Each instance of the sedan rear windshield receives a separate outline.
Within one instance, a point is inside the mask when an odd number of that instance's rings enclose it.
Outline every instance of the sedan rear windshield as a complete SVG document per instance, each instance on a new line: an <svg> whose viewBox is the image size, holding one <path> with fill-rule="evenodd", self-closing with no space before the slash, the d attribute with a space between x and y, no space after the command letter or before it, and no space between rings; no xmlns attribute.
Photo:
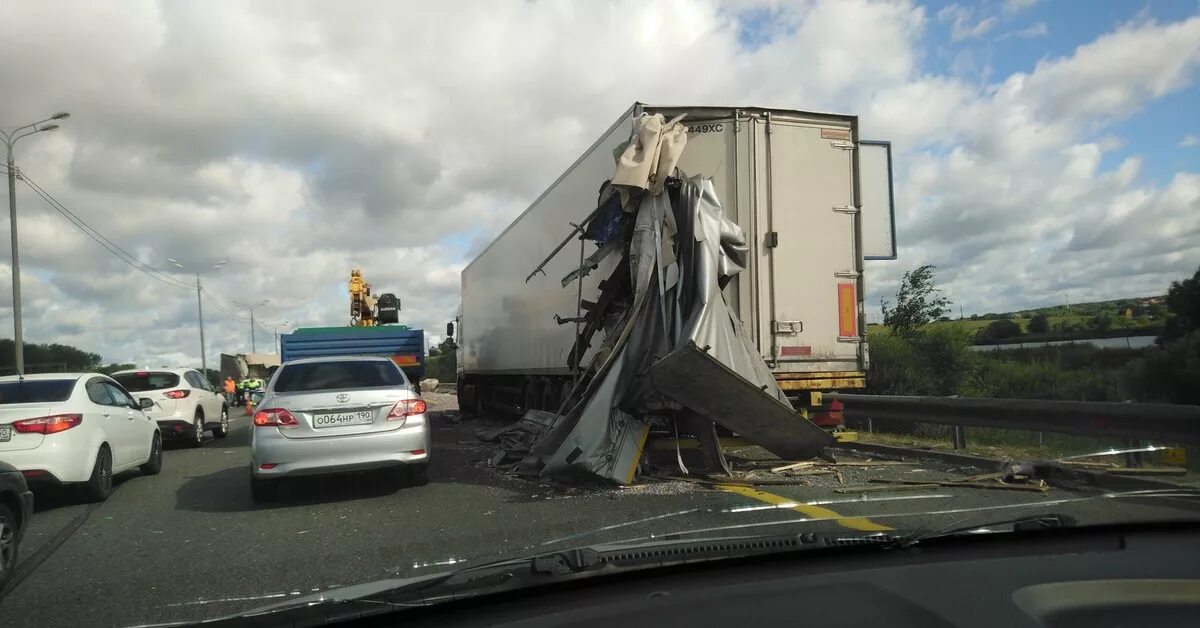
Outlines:
<svg viewBox="0 0 1200 628"><path fill-rule="evenodd" d="M404 386L408 383L400 369L389 361L339 361L304 363L284 366L278 375L274 385L274 390L279 393L345 389Z"/></svg>
<svg viewBox="0 0 1200 628"><path fill-rule="evenodd" d="M74 388L77 379L55 379L53 380L33 380L15 381L0 383L0 404L60 402L68 400Z"/></svg>
<svg viewBox="0 0 1200 628"><path fill-rule="evenodd" d="M143 372L116 374L111 376L128 391L132 393L139 392L144 392L176 387L180 381L180 376L170 372Z"/></svg>

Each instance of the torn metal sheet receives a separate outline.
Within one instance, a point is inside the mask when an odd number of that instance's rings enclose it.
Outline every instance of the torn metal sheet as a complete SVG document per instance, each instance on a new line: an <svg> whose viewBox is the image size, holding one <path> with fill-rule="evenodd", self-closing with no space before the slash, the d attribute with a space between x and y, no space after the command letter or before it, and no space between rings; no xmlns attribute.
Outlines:
<svg viewBox="0 0 1200 628"><path fill-rule="evenodd" d="M718 424L734 431L750 441L785 459L803 459L815 457L819 451L834 444L834 437L814 424L800 417L790 405L773 398L690 341L653 365L650 371L650 379L657 390Z"/></svg>
<svg viewBox="0 0 1200 628"><path fill-rule="evenodd" d="M519 468L526 474L592 475L626 485L635 479L651 423L696 436L703 445L703 473L730 473L715 431L715 422L786 459L810 459L837 441L833 437L795 412L728 304L721 289L745 267L749 248L740 228L723 214L710 178L666 179L687 139L682 126L660 119L640 118L632 142L623 155L610 185L603 190L600 205L610 204L602 219L612 225L585 230L585 237L603 245L562 281L564 286L582 277L607 257L621 255L612 274L601 285L601 293L594 303L579 302L579 310L588 313L570 320L581 326L567 363L580 379L578 401L531 444L529 430L520 430L509 451L529 449ZM635 215L616 217L606 190L650 189L630 199L624 209ZM604 336L587 366L579 362L599 331Z"/></svg>

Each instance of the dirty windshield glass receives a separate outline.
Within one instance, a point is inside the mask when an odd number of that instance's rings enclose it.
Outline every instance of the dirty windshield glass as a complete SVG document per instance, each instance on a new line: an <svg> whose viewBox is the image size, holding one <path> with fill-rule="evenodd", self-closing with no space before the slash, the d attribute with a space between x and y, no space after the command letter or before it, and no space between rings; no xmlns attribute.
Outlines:
<svg viewBox="0 0 1200 628"><path fill-rule="evenodd" d="M177 374L166 372L137 372L139 373L116 374L112 377L123 386L128 392L144 392L175 387L180 384L180 378Z"/></svg>
<svg viewBox="0 0 1200 628"><path fill-rule="evenodd" d="M31 380L12 382L0 382L0 404L14 404L44 402L58 402L65 401L70 397L75 385L76 379L65 379L61 380Z"/></svg>
<svg viewBox="0 0 1200 628"><path fill-rule="evenodd" d="M517 588L580 576L545 598L576 609L589 574L621 580L629 556L657 569L689 542L688 561L740 557L735 536L777 565L821 551L836 566L847 546L928 547L943 534L980 530L1001 548L1030 543L1013 529L1061 527L1082 533L1200 519L1200 6L1196 0L791 0L288 0L0 0L0 459L34 498L0 497L0 628L176 625L248 614L269 626L273 604L312 610L283 624L437 605L493 585L522 609L543 595ZM1163 566L1114 551L1105 559L1143 577L1176 577ZM409 581L535 557L443 580L427 591ZM404 581L424 597L397 602L377 591ZM793 621L839 617L796 602Z"/></svg>

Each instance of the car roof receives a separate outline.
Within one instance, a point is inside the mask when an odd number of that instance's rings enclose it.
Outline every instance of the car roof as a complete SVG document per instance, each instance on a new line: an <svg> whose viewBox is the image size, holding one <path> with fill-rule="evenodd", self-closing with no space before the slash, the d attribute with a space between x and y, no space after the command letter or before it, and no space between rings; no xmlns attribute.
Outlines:
<svg viewBox="0 0 1200 628"><path fill-rule="evenodd" d="M57 373L35 374L28 374L21 377L16 375L6 376L0 376L0 383L24 380L36 381L57 380L76 380L85 376L105 376L104 374L92 372L90 373L80 373Z"/></svg>
<svg viewBox="0 0 1200 628"><path fill-rule="evenodd" d="M393 363L389 358L379 356L363 355L341 355L339 356L327 356L300 358L284 362L281 367L292 365L331 362L356 361L377 361Z"/></svg>
<svg viewBox="0 0 1200 628"><path fill-rule="evenodd" d="M185 368L141 368L139 369L128 369L114 372L113 375L136 373L168 373L180 375L190 371L197 371L197 369Z"/></svg>

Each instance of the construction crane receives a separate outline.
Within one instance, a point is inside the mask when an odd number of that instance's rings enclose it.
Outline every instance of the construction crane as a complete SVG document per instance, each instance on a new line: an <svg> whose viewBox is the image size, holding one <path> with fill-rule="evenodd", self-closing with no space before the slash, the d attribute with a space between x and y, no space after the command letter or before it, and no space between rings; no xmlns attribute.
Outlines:
<svg viewBox="0 0 1200 628"><path fill-rule="evenodd" d="M398 315L400 308L400 303L393 293L383 293L377 298L371 294L371 285L364 280L360 269L352 269L349 284L351 326L360 327L370 327L380 325L398 323Z"/></svg>

